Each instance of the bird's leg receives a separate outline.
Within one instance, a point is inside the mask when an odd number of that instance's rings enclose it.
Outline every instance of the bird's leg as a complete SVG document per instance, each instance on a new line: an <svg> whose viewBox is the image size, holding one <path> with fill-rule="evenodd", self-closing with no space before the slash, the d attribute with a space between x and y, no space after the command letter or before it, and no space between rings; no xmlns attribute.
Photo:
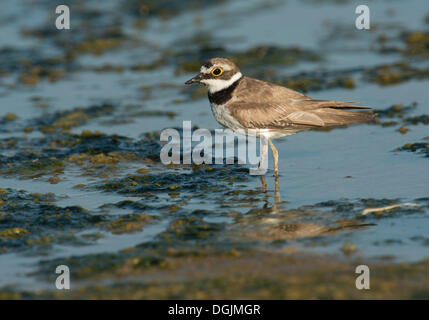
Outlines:
<svg viewBox="0 0 429 320"><path fill-rule="evenodd" d="M279 183L278 175L276 175L275 178L275 194L274 199L275 197L275 202L277 205L280 201L280 198Z"/></svg>
<svg viewBox="0 0 429 320"><path fill-rule="evenodd" d="M264 193L265 194L264 199L265 203L263 207L264 208L268 208L269 202L269 195L267 189L267 185L264 174L259 177L261 178L262 190Z"/></svg>
<svg viewBox="0 0 429 320"><path fill-rule="evenodd" d="M273 156L274 162L274 167L275 175L278 176L278 152L271 140L272 139L268 139Z"/></svg>
<svg viewBox="0 0 429 320"><path fill-rule="evenodd" d="M268 151L268 146L264 137L261 137L261 145L262 143L261 150L261 156L259 164L259 166L258 170L263 170L263 165L265 158L266 155Z"/></svg>
<svg viewBox="0 0 429 320"><path fill-rule="evenodd" d="M265 178L265 176L261 175L261 181L262 189L265 193L267 190L267 184Z"/></svg>

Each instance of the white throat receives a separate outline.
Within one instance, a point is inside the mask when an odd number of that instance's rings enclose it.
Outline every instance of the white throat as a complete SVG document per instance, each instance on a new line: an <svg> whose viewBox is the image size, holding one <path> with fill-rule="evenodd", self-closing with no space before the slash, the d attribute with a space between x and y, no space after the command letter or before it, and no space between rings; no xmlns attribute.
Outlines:
<svg viewBox="0 0 429 320"><path fill-rule="evenodd" d="M224 89L228 87L241 78L242 76L241 72L237 72L232 78L228 80L216 79L207 79L201 80L201 82L207 85L210 93L214 93Z"/></svg>

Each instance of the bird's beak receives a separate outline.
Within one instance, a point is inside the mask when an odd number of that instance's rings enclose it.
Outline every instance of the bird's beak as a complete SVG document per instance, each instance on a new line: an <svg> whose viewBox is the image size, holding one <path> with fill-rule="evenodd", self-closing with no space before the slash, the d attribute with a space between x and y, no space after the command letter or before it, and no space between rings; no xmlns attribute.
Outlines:
<svg viewBox="0 0 429 320"><path fill-rule="evenodd" d="M185 82L185 84L187 84L198 83L200 82L202 78L202 74L201 73L199 74Z"/></svg>

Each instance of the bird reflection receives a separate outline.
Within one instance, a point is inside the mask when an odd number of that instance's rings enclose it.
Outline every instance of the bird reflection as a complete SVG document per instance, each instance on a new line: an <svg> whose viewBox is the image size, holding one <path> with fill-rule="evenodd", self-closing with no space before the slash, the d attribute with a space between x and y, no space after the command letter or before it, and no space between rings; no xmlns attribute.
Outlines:
<svg viewBox="0 0 429 320"><path fill-rule="evenodd" d="M326 235L332 235L345 230L366 228L373 225L363 223L359 220L355 219L346 219L331 221L327 221L321 224L307 221L299 221L301 217L306 217L308 221L309 215L319 216L322 212L315 208L306 208L302 207L294 209L289 209L281 205L285 203L281 201L279 182L278 176L275 176L274 183L274 194L268 187L267 181L265 176L260 176L261 182L261 189L264 194L263 200L264 202L263 208L258 211L252 210L253 214L240 222L248 227L241 229L246 237L256 238L269 241L278 240L293 240L305 238L311 238ZM256 211L260 213L255 215Z"/></svg>
<svg viewBox="0 0 429 320"><path fill-rule="evenodd" d="M275 183L274 198L274 202L272 203L272 207L271 207L274 213L278 210L278 206L280 203L280 199L281 197L279 189L279 179L278 175L275 175ZM261 181L261 188L265 194L265 199L264 197L265 203L264 208L268 208L269 203L270 205L269 194L267 188L267 183L264 175L260 175Z"/></svg>

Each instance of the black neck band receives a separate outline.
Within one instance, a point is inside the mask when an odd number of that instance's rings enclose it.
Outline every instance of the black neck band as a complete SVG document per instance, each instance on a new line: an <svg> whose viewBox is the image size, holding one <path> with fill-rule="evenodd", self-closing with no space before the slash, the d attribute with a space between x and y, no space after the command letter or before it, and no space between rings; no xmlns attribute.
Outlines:
<svg viewBox="0 0 429 320"><path fill-rule="evenodd" d="M210 103L213 103L217 105L222 105L226 103L227 101L231 99L232 95L232 93L239 83L241 81L242 77L241 77L233 83L228 87L218 91L214 93L208 93L208 96Z"/></svg>

